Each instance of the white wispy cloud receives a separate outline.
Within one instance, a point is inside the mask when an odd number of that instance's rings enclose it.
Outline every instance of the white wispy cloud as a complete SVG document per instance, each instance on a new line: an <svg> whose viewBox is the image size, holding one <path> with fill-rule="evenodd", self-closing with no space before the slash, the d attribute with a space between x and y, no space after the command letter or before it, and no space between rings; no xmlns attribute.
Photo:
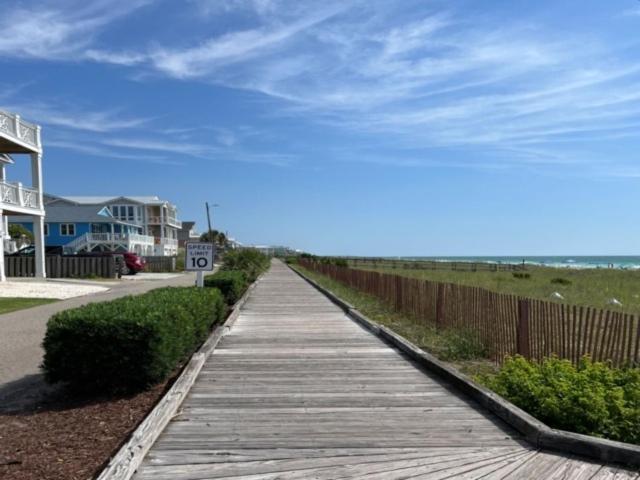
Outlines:
<svg viewBox="0 0 640 480"><path fill-rule="evenodd" d="M3 6L3 11L0 17L0 57L15 57L40 58L49 60L60 59L68 59L87 48L98 34L112 22L148 4L152 0L96 0L89 2L74 0L57 0L59 1L24 2L13 8Z"/></svg>
<svg viewBox="0 0 640 480"><path fill-rule="evenodd" d="M121 109L95 110L87 109L81 109L78 105L66 106L60 103L28 102L19 102L13 101L7 101L0 106L4 110L19 112L25 119L34 123L51 126L62 127L74 130L96 132L102 133L128 129L142 126L149 123L152 119L148 118L127 116Z"/></svg>
<svg viewBox="0 0 640 480"><path fill-rule="evenodd" d="M149 43L125 44L113 50L95 40L114 21L139 9L146 1L117 1L116 9L106 0L85 5L73 0L62 0L39 9L23 7L11 10L0 19L0 26L11 33L0 38L0 55L116 64L130 69L142 81L159 76L256 92L275 100L271 115L295 117L359 135L363 143L384 141L398 148L453 148L467 154L472 147L485 154L479 166L548 164L571 165L584 159L594 163L601 161L580 151L581 141L628 139L640 121L640 72L638 61L613 42L606 44L597 34L577 28L563 30L529 20L499 21L432 2L244 0L191 0L186 3L200 23L211 27L169 42L151 35ZM217 129L207 141L180 142L188 134L182 125L173 125L168 139L156 140L139 130L134 137L101 139L107 146L145 151L181 153L200 158L242 157L259 161L259 155L243 149L243 136L232 129ZM84 130L100 133L127 127L142 130L150 119L123 116L121 112L60 112L31 110L37 116L45 113L50 124L76 129L78 113L85 114ZM284 163L294 161L295 155L277 152L263 155ZM398 164L420 164L418 153L401 162L398 156L389 157ZM549 155L550 145L563 144L562 156ZM625 11L624 16L640 14L640 7ZM467 165L467 160L459 160L456 165ZM433 166L441 160L425 162ZM496 161L485 161L493 154Z"/></svg>

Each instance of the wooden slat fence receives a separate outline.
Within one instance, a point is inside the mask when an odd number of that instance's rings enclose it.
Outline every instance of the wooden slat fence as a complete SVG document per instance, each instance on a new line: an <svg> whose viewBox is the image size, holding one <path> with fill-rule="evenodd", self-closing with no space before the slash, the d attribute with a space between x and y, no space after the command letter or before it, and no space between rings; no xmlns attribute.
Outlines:
<svg viewBox="0 0 640 480"><path fill-rule="evenodd" d="M177 257L173 256L172 257L160 256L147 256L143 257L146 263L145 271L150 272L154 272L158 273L163 272L176 272L176 263Z"/></svg>
<svg viewBox="0 0 640 480"><path fill-rule="evenodd" d="M411 260L403 260L369 257L340 257L354 267L365 268L381 268L426 270L481 271L514 271L525 270L526 266L521 263L516 264L461 261Z"/></svg>
<svg viewBox="0 0 640 480"><path fill-rule="evenodd" d="M117 278L119 269L116 258L112 257L93 257L49 255L45 257L45 264L46 274L48 278L79 278L91 276L95 276L107 278ZM22 257L18 256L7 256L5 259L5 269L7 277L31 277L35 276L35 260L33 256L26 256Z"/></svg>
<svg viewBox="0 0 640 480"><path fill-rule="evenodd" d="M507 355L520 354L527 358L539 360L554 354L576 364L585 354L598 361L610 360L614 366L640 365L640 318L634 315L590 307L581 307L525 298L493 292L482 288L410 278L398 275L335 266L301 259L300 264L306 268L325 275L343 284L379 298L398 311L440 328L470 329L487 346L495 360L500 364Z"/></svg>

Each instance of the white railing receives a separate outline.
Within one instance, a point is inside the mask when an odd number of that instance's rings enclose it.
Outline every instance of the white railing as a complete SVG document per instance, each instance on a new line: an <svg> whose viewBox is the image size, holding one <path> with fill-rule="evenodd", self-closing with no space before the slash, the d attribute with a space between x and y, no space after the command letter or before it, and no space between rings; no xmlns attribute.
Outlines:
<svg viewBox="0 0 640 480"><path fill-rule="evenodd" d="M22 186L20 182L14 183L9 183L4 181L0 181L0 204L13 205L20 207L39 210L39 192L34 189Z"/></svg>
<svg viewBox="0 0 640 480"><path fill-rule="evenodd" d="M159 216L152 216L148 217L148 224L165 224L179 228L182 228L182 222L174 217L169 217L165 216L163 221L163 217Z"/></svg>
<svg viewBox="0 0 640 480"><path fill-rule="evenodd" d="M178 240L176 239L168 238L164 238L161 242L163 245L173 247L177 247L178 245Z"/></svg>
<svg viewBox="0 0 640 480"><path fill-rule="evenodd" d="M36 150L40 150L39 127L30 123L23 121L19 115L9 113L4 111L0 111L0 135L11 137L28 146L32 147Z"/></svg>
<svg viewBox="0 0 640 480"><path fill-rule="evenodd" d="M117 233L85 233L65 245L65 248L75 251L80 250L84 247L91 246L91 248L99 244L107 244L111 245L116 244L120 244L125 245L128 250L135 245L146 246L154 246L154 238L155 237L137 234Z"/></svg>

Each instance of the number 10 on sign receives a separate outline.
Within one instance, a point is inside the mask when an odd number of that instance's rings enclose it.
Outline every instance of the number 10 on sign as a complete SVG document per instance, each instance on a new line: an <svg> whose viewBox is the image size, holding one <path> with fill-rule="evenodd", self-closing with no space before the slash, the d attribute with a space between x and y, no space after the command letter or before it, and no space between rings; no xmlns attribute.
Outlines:
<svg viewBox="0 0 640 480"><path fill-rule="evenodd" d="M198 272L197 281L197 285L201 288L203 285L203 271L212 271L214 266L215 249L213 244L201 242L188 242L185 246L185 270Z"/></svg>

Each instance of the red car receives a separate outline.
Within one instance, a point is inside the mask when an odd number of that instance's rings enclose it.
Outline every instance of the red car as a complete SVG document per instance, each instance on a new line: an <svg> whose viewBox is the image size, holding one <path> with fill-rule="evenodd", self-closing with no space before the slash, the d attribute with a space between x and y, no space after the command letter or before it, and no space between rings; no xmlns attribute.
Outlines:
<svg viewBox="0 0 640 480"><path fill-rule="evenodd" d="M146 264L145 260L134 253L128 252L123 253L125 264L122 270L122 275L131 274L133 275L139 272L144 270Z"/></svg>
<svg viewBox="0 0 640 480"><path fill-rule="evenodd" d="M78 256L108 256L123 257L124 262L121 268L121 275L134 275L139 272L144 270L146 264L145 260L140 257L136 254L132 252L114 252L104 251L106 252L101 252L79 253Z"/></svg>

